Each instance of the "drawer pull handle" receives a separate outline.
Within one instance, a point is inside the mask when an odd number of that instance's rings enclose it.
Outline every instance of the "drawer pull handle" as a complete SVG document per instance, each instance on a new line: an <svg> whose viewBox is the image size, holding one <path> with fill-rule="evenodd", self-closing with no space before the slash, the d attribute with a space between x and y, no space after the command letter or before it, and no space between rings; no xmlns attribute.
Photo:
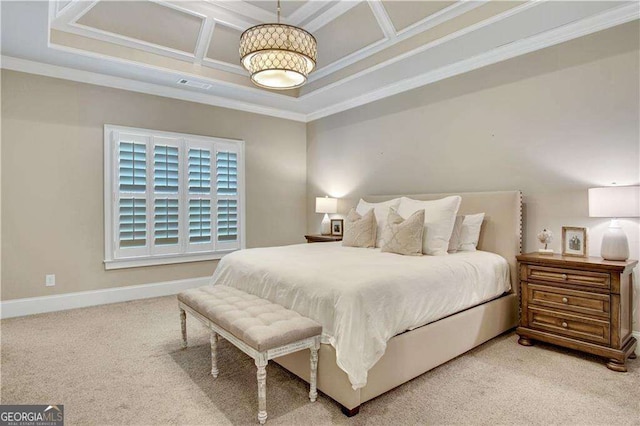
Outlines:
<svg viewBox="0 0 640 426"><path fill-rule="evenodd" d="M562 300L563 303L566 304L568 303L568 299L565 297L563 297Z"/></svg>
<svg viewBox="0 0 640 426"><path fill-rule="evenodd" d="M567 280L568 278L567 274L562 274L562 278L563 280Z"/></svg>
<svg viewBox="0 0 640 426"><path fill-rule="evenodd" d="M569 325L565 322L562 322L562 326L563 328L567 328L568 326Z"/></svg>

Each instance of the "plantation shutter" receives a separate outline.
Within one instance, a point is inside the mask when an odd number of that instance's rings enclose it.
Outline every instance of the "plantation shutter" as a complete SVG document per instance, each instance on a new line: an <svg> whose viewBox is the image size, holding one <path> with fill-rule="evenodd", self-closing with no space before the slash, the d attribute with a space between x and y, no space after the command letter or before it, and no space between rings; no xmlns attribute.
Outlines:
<svg viewBox="0 0 640 426"><path fill-rule="evenodd" d="M238 152L223 145L220 145L216 151L216 160L215 177L217 201L216 222L217 247L235 248L239 247L239 203L238 180Z"/></svg>
<svg viewBox="0 0 640 426"><path fill-rule="evenodd" d="M148 230L149 225L148 221L146 193L147 189L147 148L149 138L138 135L120 134L117 146L117 189L118 193L115 213L116 223L116 252L133 256L143 255L148 252L149 245Z"/></svg>
<svg viewBox="0 0 640 426"><path fill-rule="evenodd" d="M243 216L243 141L105 125L105 265L108 269L213 259L240 248L244 237L242 233Z"/></svg>
<svg viewBox="0 0 640 426"><path fill-rule="evenodd" d="M209 199L193 199L189 201L189 239L190 243L202 243L211 241L211 204Z"/></svg>
<svg viewBox="0 0 640 426"><path fill-rule="evenodd" d="M144 192L146 188L146 145L142 143L121 142L119 145L119 188L121 192Z"/></svg>
<svg viewBox="0 0 640 426"><path fill-rule="evenodd" d="M178 193L179 177L179 169L178 146L155 145L154 150L154 189L156 192L169 193Z"/></svg>
<svg viewBox="0 0 640 426"><path fill-rule="evenodd" d="M195 141L187 141L188 149L188 159L187 163L188 177L187 191L188 195L187 209L188 219L188 251L198 251L213 250L214 246L212 223L212 192L211 187L212 151L210 143L207 147Z"/></svg>
<svg viewBox="0 0 640 426"><path fill-rule="evenodd" d="M142 247L146 245L146 201L142 198L121 198L119 212L119 238L120 248L135 247Z"/></svg>
<svg viewBox="0 0 640 426"><path fill-rule="evenodd" d="M189 189L189 193L206 194L210 193L211 185L211 154L209 150L199 149L189 149L188 171Z"/></svg>
<svg viewBox="0 0 640 426"><path fill-rule="evenodd" d="M180 189L180 140L166 137L153 137L153 235L152 254L176 254L181 252L180 222L181 212L179 195Z"/></svg>

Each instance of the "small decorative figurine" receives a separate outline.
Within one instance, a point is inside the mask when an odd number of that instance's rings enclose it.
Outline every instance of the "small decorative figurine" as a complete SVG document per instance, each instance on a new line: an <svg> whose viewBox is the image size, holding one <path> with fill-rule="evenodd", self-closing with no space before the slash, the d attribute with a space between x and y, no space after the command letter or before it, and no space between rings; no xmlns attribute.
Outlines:
<svg viewBox="0 0 640 426"><path fill-rule="evenodd" d="M550 230L544 229L537 235L538 240L543 244L544 244L544 248L538 250L540 254L548 254L552 255L553 254L553 250L552 249L548 249L548 244L550 244L553 240L553 234Z"/></svg>

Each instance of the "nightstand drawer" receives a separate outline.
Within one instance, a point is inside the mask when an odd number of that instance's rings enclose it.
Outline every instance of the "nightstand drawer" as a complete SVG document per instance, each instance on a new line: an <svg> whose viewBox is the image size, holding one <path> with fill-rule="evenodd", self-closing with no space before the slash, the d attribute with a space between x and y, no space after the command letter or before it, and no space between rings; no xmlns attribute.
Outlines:
<svg viewBox="0 0 640 426"><path fill-rule="evenodd" d="M528 284L528 300L530 305L540 306L564 311L568 311L607 318L610 316L610 296L605 294L595 293L591 293L563 288L546 286L533 284Z"/></svg>
<svg viewBox="0 0 640 426"><path fill-rule="evenodd" d="M610 288L610 274L595 272L539 266L535 265L527 265L527 281L546 282L554 284L560 284L575 285L606 290Z"/></svg>
<svg viewBox="0 0 640 426"><path fill-rule="evenodd" d="M545 309L529 306L528 311L528 322L530 328L549 332L591 342L602 344L609 344L610 340L610 325L608 321L592 318L585 317L561 311L550 309Z"/></svg>

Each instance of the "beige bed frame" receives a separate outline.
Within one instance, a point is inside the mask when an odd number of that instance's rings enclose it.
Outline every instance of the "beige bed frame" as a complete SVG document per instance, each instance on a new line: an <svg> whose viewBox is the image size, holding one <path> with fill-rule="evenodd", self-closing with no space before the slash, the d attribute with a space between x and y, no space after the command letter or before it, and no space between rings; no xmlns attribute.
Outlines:
<svg viewBox="0 0 640 426"><path fill-rule="evenodd" d="M358 414L360 405L460 355L517 325L518 318L517 269L515 256L521 252L522 229L522 199L520 191L502 191L452 194L431 194L409 195L412 199L431 200L450 195L461 195L462 199L459 214L485 213L478 249L499 254L509 262L511 274L512 291L498 298L410 331L394 336L388 343L385 353L369 372L366 387L357 390L353 390L345 372L337 366L335 349L330 345L322 343L319 354L318 377L317 388L339 403L346 415ZM277 363L308 382L309 378L309 355L303 351L274 359ZM368 196L365 201L376 202L388 200L399 196Z"/></svg>

